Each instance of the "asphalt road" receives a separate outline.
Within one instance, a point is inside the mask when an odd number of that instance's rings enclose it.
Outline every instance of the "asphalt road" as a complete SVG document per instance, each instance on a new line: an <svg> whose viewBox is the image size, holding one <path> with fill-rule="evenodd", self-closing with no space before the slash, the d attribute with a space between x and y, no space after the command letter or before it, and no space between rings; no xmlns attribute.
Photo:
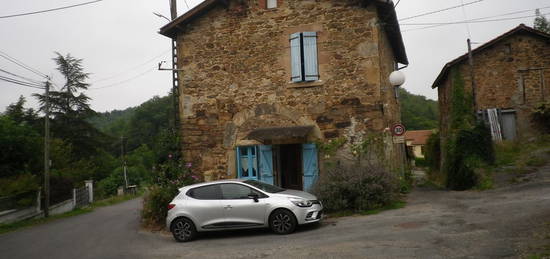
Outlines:
<svg viewBox="0 0 550 259"><path fill-rule="evenodd" d="M129 201L115 206L100 208L94 212L11 233L0 235L0 258L193 258L402 258L518 258L528 245L534 242L533 235L550 217L550 167L545 167L528 183L482 192L452 192L423 189L417 190L408 196L408 204L405 208L368 216L328 219L321 226L301 228L294 234L285 236L275 235L266 230L250 230L202 234L197 241L189 243L176 243L168 233L151 233L139 228L140 199Z"/></svg>

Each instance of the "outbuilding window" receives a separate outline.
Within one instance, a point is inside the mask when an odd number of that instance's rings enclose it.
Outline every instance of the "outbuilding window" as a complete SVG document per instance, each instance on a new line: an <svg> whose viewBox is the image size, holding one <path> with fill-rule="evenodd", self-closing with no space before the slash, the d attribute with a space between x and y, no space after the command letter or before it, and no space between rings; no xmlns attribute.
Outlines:
<svg viewBox="0 0 550 259"><path fill-rule="evenodd" d="M301 32L297 33L291 34L290 38L291 58L291 69L292 71L291 82L307 82L319 80L318 60L317 43L317 32Z"/></svg>

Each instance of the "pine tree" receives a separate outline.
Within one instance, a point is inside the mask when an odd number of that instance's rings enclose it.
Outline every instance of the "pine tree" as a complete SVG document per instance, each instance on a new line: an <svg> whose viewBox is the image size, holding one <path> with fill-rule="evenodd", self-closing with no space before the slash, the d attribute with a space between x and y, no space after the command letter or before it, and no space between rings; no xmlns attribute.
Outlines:
<svg viewBox="0 0 550 259"><path fill-rule="evenodd" d="M534 23L534 28L536 29L550 34L550 23L547 19L546 17L541 14L539 9L537 9L536 12L536 17Z"/></svg>

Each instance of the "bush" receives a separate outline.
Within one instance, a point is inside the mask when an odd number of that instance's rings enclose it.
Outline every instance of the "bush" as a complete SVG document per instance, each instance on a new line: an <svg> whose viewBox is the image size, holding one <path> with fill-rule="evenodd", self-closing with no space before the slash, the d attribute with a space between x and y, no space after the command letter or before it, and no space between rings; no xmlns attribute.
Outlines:
<svg viewBox="0 0 550 259"><path fill-rule="evenodd" d="M169 203L175 196L178 192L178 186L166 186L154 185L150 187L148 194L144 197L143 206L142 216L145 225L152 226L159 226L163 225L167 214L167 207Z"/></svg>
<svg viewBox="0 0 550 259"><path fill-rule="evenodd" d="M357 212L362 211L381 208L390 204L398 199L400 186L399 181L394 175L378 167L368 166L346 166L340 164L328 169L321 177L315 186L313 191L323 203L326 210L330 212L349 210Z"/></svg>
<svg viewBox="0 0 550 259"><path fill-rule="evenodd" d="M142 213L143 223L148 226L163 226L167 213L167 207L169 203L178 193L178 189L184 186L197 182L199 178L191 173L192 164L190 163L185 164L182 162L177 160L169 159L163 164L161 164L153 177L154 184L150 187L149 192L145 195L143 209Z"/></svg>
<svg viewBox="0 0 550 259"><path fill-rule="evenodd" d="M440 169L441 156L440 137L439 133L434 133L432 134L431 134L427 141L426 147L425 162L427 166L432 170L430 171L439 171Z"/></svg>
<svg viewBox="0 0 550 259"><path fill-rule="evenodd" d="M454 190L466 190L476 186L479 180L475 170L486 165L493 165L495 161L495 154L490 131L488 127L483 123L478 123L473 129L464 129L458 130L455 137L448 142L448 151L446 168L447 174L447 188Z"/></svg>
<svg viewBox="0 0 550 259"><path fill-rule="evenodd" d="M546 132L550 132L550 102L546 102L540 104L536 106L533 112L532 117L533 121Z"/></svg>

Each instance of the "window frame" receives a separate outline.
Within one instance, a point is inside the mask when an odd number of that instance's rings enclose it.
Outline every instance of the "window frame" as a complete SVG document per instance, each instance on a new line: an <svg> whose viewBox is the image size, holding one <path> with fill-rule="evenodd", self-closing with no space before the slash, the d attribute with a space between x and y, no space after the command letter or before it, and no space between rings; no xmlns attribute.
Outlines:
<svg viewBox="0 0 550 259"><path fill-rule="evenodd" d="M204 185L196 187L191 189L186 192L186 196L198 200L223 200L223 194L221 189L220 184L211 184L209 185ZM210 199L198 198L193 196L193 192L197 189L209 187L215 187L217 186L219 196L218 199Z"/></svg>
<svg viewBox="0 0 550 259"><path fill-rule="evenodd" d="M258 146L238 146L237 149L237 175L239 179L259 179L258 150ZM243 169L241 163L243 157L246 157L248 166L248 175L243 177ZM243 149L246 149L247 155L243 156L241 153ZM253 173L255 168L255 174ZM251 151L254 150L254 152Z"/></svg>
<svg viewBox="0 0 550 259"><path fill-rule="evenodd" d="M321 80L319 62L319 50L318 46L319 32L315 31L303 31L290 34L289 40L291 60L290 69L291 75L290 79L291 83L306 83L317 82ZM315 38L315 44L306 48L306 41L311 38ZM299 67L299 75L295 74L295 70ZM315 74L308 74L313 68ZM299 65L297 63L299 58ZM295 52L299 50L299 53Z"/></svg>
<svg viewBox="0 0 550 259"><path fill-rule="evenodd" d="M253 193L258 195L258 199L261 199L269 197L268 196L262 192L256 189L246 185L235 182L236 183L224 183L220 184L220 189L222 196L223 200L243 200L250 199L250 197L248 195L253 194ZM225 195L223 191L223 186L226 185L224 186L230 185L234 185L249 189L251 192L245 197L237 198L229 198L225 197Z"/></svg>
<svg viewBox="0 0 550 259"><path fill-rule="evenodd" d="M278 8L278 0L269 0L265 0L266 2L266 9L268 9L269 10ZM271 1L272 4L274 4L274 6L270 7L270 1Z"/></svg>

